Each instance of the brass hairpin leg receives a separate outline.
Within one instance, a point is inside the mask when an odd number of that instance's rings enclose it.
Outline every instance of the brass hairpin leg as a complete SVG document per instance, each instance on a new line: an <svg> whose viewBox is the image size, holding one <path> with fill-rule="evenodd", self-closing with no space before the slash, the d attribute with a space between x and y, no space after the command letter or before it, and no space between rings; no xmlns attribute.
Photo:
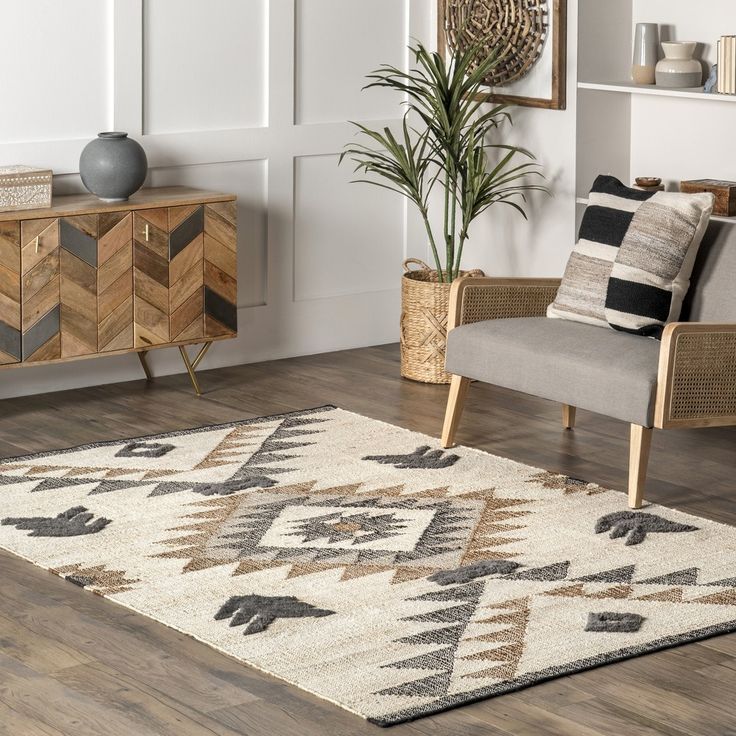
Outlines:
<svg viewBox="0 0 736 736"><path fill-rule="evenodd" d="M145 374L147 380L150 381L154 379L147 361L147 350L139 351L138 350L137 354Z"/></svg>
<svg viewBox="0 0 736 736"><path fill-rule="evenodd" d="M178 346L184 363L197 396L201 396L201 391L195 371L207 352L211 344L211 341L204 344L197 354L194 360L190 360L189 356L184 346Z"/></svg>
<svg viewBox="0 0 736 736"><path fill-rule="evenodd" d="M192 363L192 366L195 370L205 356L212 343L211 341L205 343L201 348Z"/></svg>

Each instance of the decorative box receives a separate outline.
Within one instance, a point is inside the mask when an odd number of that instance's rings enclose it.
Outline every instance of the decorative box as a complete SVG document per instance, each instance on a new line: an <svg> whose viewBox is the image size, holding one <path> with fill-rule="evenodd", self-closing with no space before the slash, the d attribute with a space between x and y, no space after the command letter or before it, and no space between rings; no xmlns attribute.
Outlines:
<svg viewBox="0 0 736 736"><path fill-rule="evenodd" d="M23 165L0 166L0 212L44 208L51 207L52 179L52 171Z"/></svg>
<svg viewBox="0 0 736 736"><path fill-rule="evenodd" d="M712 192L715 196L715 204L713 212L714 215L727 217L736 216L736 182L731 181L708 179L694 180L682 181L680 185L681 192L691 193Z"/></svg>

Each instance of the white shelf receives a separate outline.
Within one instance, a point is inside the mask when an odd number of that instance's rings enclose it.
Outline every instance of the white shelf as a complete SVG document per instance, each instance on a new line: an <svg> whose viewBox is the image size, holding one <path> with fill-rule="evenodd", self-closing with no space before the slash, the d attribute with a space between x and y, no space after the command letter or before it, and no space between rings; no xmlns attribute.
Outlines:
<svg viewBox="0 0 736 736"><path fill-rule="evenodd" d="M578 82L578 88L582 89L609 92L668 97L675 97L693 99L697 99L714 102L736 102L736 95L728 95L712 93L705 93L701 87L681 89L673 89L651 85L637 85L632 82L600 83L594 82Z"/></svg>
<svg viewBox="0 0 736 736"><path fill-rule="evenodd" d="M731 223L736 223L736 217L729 217L713 215L710 217L711 221L715 221ZM587 206L588 202L588 199L584 197L577 197L575 202L579 205Z"/></svg>

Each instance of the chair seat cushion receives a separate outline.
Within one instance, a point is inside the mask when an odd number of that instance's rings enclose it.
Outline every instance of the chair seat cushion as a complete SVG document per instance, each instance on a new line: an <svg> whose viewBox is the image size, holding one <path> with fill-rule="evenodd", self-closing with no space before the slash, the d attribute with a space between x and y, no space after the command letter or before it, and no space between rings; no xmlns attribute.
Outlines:
<svg viewBox="0 0 736 736"><path fill-rule="evenodd" d="M653 421L660 343L640 336L570 321L542 318L504 319L484 321L455 328L448 336L446 368L448 372L596 412L628 422L652 427Z"/></svg>

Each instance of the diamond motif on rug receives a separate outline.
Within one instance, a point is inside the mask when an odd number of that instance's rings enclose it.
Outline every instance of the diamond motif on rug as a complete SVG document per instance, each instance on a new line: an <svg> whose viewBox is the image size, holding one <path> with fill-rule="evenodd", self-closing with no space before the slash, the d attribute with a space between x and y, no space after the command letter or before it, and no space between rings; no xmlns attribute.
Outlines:
<svg viewBox="0 0 736 736"><path fill-rule="evenodd" d="M184 559L186 572L216 565L239 562L235 574L243 574L263 569L288 566L290 577L333 569L343 570L342 580L382 572L393 572L393 583L427 576L437 571L459 566L481 559L506 559L518 554L511 546L522 538L499 536L522 526L505 524L506 519L526 516L530 511L510 510L525 505L524 500L498 499L492 489L448 497L448 488L404 494L404 485L381 489L377 492L361 492L363 483L319 489L316 480L305 484L260 490L226 499L196 502L193 506L205 509L188 515L196 521L173 528L186 534L162 541L175 549L158 554L162 557Z"/></svg>
<svg viewBox="0 0 736 736"><path fill-rule="evenodd" d="M306 411L148 437L127 439L0 461L0 546L93 592L186 633L243 662L280 677L383 726L398 723L606 663L736 629L736 529L661 507L629 512L624 494L460 446L446 453L435 439L327 406Z"/></svg>

